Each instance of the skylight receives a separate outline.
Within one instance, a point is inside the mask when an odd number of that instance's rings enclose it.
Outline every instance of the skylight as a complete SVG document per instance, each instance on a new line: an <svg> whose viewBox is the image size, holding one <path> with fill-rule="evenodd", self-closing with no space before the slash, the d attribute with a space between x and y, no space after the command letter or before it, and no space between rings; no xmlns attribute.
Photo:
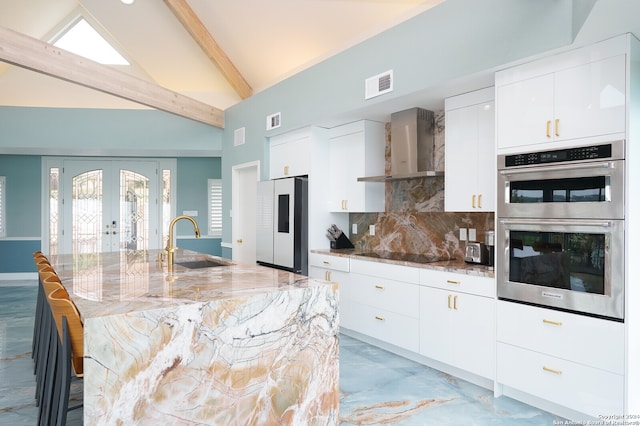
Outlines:
<svg viewBox="0 0 640 426"><path fill-rule="evenodd" d="M94 61L107 65L130 65L126 59L112 46L82 17L73 25L59 38L53 43L55 46L85 57Z"/></svg>

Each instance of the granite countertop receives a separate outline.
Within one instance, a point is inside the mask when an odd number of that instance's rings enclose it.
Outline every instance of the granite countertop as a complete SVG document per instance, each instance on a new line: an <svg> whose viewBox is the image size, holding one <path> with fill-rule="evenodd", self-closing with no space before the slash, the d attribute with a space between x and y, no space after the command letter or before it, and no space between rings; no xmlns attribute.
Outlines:
<svg viewBox="0 0 640 426"><path fill-rule="evenodd" d="M158 253L165 250L149 250L129 253L125 252L51 256L52 264L84 319L124 313L139 312L212 300L229 299L292 289L329 285L325 282L288 272L256 265L238 264L223 258L179 249L175 254L175 264L172 272L168 271L166 257L162 263L158 263ZM224 266L190 269L179 264L187 262L199 262L205 260L213 260Z"/></svg>
<svg viewBox="0 0 640 426"><path fill-rule="evenodd" d="M312 249L311 252L313 253L343 257L360 260L400 265L449 272L471 275L482 276L492 278L495 276L494 269L484 265L468 264L462 258L429 263L422 263L399 260L395 260L365 256L361 250L355 249Z"/></svg>

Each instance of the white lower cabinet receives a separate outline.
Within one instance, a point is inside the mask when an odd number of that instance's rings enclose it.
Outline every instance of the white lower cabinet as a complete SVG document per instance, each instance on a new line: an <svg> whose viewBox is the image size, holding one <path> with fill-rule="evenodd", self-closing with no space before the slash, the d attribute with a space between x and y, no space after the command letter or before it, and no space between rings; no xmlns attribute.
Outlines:
<svg viewBox="0 0 640 426"><path fill-rule="evenodd" d="M350 304L348 300L348 292L350 273L350 258L316 253L309 253L309 277L322 280L334 282L338 284L339 294L339 310L340 320L342 323L344 316L344 307L348 307Z"/></svg>
<svg viewBox="0 0 640 426"><path fill-rule="evenodd" d="M425 356L483 377L493 380L495 375L495 299L476 295L426 286L421 286L420 291L420 354ZM449 274L452 282L464 281L466 277L455 274ZM489 278L481 278L491 283L494 281Z"/></svg>
<svg viewBox="0 0 640 426"><path fill-rule="evenodd" d="M624 376L552 356L499 342L497 349L497 381L502 384L582 413L595 417L602 415L623 413L624 389Z"/></svg>
<svg viewBox="0 0 640 426"><path fill-rule="evenodd" d="M418 269L414 268L367 261L352 260L348 287L344 286L341 293L341 306L345 307L340 312L341 326L408 350L418 353L419 347L419 300Z"/></svg>
<svg viewBox="0 0 640 426"><path fill-rule="evenodd" d="M624 389L624 324L617 322L514 303L499 301L497 305L497 382L515 389L595 417L613 413L623 413Z"/></svg>

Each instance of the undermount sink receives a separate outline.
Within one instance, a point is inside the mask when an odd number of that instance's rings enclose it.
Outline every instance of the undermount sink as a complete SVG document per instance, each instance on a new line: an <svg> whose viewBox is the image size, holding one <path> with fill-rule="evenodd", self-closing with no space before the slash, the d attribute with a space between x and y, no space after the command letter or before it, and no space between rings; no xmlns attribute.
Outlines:
<svg viewBox="0 0 640 426"><path fill-rule="evenodd" d="M176 262L176 264L184 267L190 269L195 269L215 267L228 266L231 264L229 263L223 262L210 259L206 259L202 260L198 260L181 262Z"/></svg>

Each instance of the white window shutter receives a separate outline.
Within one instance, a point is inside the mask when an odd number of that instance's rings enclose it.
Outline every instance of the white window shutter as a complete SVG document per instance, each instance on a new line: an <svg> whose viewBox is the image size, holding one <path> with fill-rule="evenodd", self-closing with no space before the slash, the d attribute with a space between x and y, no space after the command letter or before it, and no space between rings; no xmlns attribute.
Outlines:
<svg viewBox="0 0 640 426"><path fill-rule="evenodd" d="M221 179L208 179L208 235L216 237L222 237L222 183Z"/></svg>

